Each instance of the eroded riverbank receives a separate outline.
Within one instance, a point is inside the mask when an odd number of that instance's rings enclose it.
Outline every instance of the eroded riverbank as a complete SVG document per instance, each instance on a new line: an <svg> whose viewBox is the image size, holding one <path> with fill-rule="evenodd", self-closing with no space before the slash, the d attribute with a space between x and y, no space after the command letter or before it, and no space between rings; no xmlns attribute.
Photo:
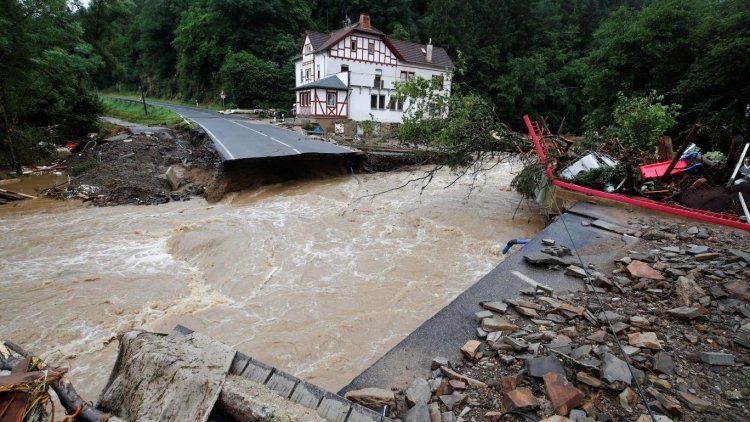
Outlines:
<svg viewBox="0 0 750 422"><path fill-rule="evenodd" d="M421 194L416 186L365 199L361 197L398 186L415 174L400 172L275 185L251 192L234 194L214 205L198 199L149 207L127 206L106 208L65 205L40 207L32 202L0 210L0 304L1 336L21 343L59 365L70 367L72 378L86 398L94 399L105 382L116 353L115 334L131 328L167 331L179 322L331 390L338 389L499 262L501 245L509 239L530 237L544 225L534 210L521 208L514 222L510 219L520 198L508 188L514 167L505 163L489 173L486 185L467 198L468 188L464 182L444 190L447 174ZM37 208L26 213L22 207Z"/></svg>

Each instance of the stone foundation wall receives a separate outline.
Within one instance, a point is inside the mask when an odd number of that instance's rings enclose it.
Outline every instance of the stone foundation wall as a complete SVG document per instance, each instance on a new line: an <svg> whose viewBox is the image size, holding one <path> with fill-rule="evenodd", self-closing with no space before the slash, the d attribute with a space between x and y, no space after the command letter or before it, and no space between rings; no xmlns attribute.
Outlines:
<svg viewBox="0 0 750 422"><path fill-rule="evenodd" d="M318 415L330 422L388 422L393 420L383 417L374 411L352 402L336 394L326 391L321 388L239 352L237 352L234 358L229 371L230 374L245 377L272 390L284 398L310 409L317 411ZM188 328L178 325L174 330L180 333L187 334L194 332Z"/></svg>

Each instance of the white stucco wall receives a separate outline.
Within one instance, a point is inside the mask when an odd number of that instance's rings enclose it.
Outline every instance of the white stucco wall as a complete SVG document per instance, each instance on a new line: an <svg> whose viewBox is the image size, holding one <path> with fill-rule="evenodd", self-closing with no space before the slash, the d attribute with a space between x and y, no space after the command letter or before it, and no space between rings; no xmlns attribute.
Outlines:
<svg viewBox="0 0 750 422"><path fill-rule="evenodd" d="M399 63L383 41L377 38L357 34L358 47L356 53L350 50L352 37L346 37L336 44L333 50L303 56L295 62L296 87L318 79L318 70L321 78L337 74L346 84L347 80L350 91L347 110L348 118L357 121L374 119L380 122L398 123L402 121L403 111L387 109L392 96L396 94L394 83L401 80L401 72L413 72L415 76L431 79L435 75L443 75L444 91L449 95L451 88L451 75L444 69L427 67L405 63ZM371 107L371 95L385 95L385 109ZM382 88L374 87L375 74L381 74ZM342 65L348 66L348 78L340 74ZM374 45L374 54L369 54L368 45L371 41ZM310 69L310 80L304 78L305 69ZM301 69L304 75L300 80ZM305 43L310 43L306 38ZM407 109L407 103L403 108Z"/></svg>

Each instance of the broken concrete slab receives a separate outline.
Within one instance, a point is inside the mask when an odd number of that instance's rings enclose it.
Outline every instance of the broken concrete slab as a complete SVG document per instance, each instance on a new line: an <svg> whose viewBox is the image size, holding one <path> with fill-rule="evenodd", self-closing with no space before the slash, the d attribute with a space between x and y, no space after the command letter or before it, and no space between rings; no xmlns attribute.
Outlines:
<svg viewBox="0 0 750 422"><path fill-rule="evenodd" d="M166 419L177 420L206 421L218 398L236 353L228 346L197 333L185 335L166 335L136 331L130 331L121 337L117 362L96 407L101 410L112 413L126 420L161 420ZM154 378L154 372L162 375ZM169 395L163 395L164 391L170 391Z"/></svg>

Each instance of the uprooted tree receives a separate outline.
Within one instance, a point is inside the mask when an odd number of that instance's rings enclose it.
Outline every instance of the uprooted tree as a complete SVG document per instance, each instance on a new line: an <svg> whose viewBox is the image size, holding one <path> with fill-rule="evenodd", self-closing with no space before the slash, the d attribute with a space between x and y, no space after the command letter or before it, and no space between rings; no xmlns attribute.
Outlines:
<svg viewBox="0 0 750 422"><path fill-rule="evenodd" d="M439 163L425 172L423 176L411 180L406 183L422 183L424 187L433 179L437 171L447 167L455 172L454 182L467 175L475 182L481 173L489 170L510 157L509 153L518 152L523 139L501 122L492 105L487 99L475 94L462 94L455 89L452 96L444 87L451 75L445 74L428 80L421 77L417 77L395 83L397 93L392 100L392 106L405 106L403 120L396 130L399 141L415 150L429 162Z"/></svg>

